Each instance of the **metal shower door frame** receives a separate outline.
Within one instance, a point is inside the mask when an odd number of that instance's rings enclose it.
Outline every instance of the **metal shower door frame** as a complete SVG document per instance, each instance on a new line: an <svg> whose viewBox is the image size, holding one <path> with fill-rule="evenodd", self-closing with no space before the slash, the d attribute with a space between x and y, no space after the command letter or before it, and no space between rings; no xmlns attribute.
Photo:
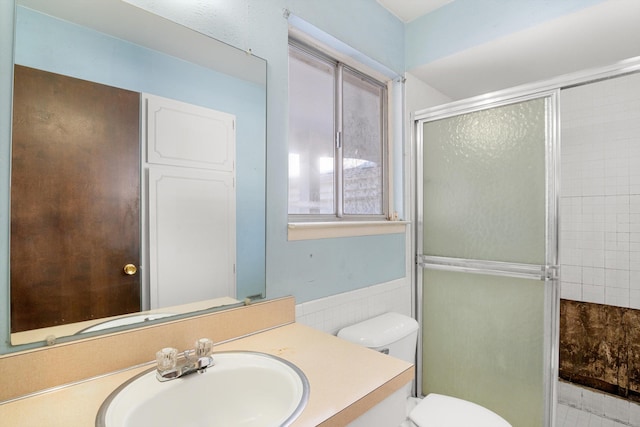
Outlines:
<svg viewBox="0 0 640 427"><path fill-rule="evenodd" d="M532 279L544 282L544 363L545 369L543 381L544 395L545 426L551 426L555 416L558 371L559 321L558 215L559 197L559 88L550 90L514 92L496 96L475 98L417 112L413 118L414 153L416 180L415 208L416 222L415 232L416 266L415 310L418 321L422 326L422 292L423 268ZM423 125L428 122L541 98L545 100L546 127L545 136L545 264L538 265L432 256L426 256L422 253L424 224L423 219L423 174L422 161L424 153ZM422 334L418 335L416 382L418 396L422 396Z"/></svg>

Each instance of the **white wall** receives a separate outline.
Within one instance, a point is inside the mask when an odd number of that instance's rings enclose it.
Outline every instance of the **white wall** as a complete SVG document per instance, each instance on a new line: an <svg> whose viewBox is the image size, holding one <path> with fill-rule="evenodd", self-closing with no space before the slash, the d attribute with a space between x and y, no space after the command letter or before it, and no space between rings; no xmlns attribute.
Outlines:
<svg viewBox="0 0 640 427"><path fill-rule="evenodd" d="M408 71L405 75L406 81L405 83L406 87L405 99L406 111L409 113L435 106L447 103L453 100L420 80Z"/></svg>
<svg viewBox="0 0 640 427"><path fill-rule="evenodd" d="M640 73L561 91L562 119L560 231L561 296L566 299L640 309Z"/></svg>
<svg viewBox="0 0 640 427"><path fill-rule="evenodd" d="M640 74L634 74L561 91L561 171L560 230L561 296L565 299L623 307L640 310ZM558 389L559 403L632 426L640 427L640 405L626 400L561 381Z"/></svg>
<svg viewBox="0 0 640 427"><path fill-rule="evenodd" d="M348 292L296 305L296 321L306 325L334 335L342 328L365 320L387 312L395 312L406 315L411 317L411 287L409 281L405 279L397 280L366 288Z"/></svg>

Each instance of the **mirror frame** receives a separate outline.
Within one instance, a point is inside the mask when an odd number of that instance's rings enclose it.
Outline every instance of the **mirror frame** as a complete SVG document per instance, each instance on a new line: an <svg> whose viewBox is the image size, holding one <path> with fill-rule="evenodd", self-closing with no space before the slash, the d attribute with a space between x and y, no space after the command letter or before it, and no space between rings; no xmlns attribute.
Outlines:
<svg viewBox="0 0 640 427"><path fill-rule="evenodd" d="M15 42L16 20L18 9L18 1L2 2L2 29L2 54L0 58L0 83L4 93L10 94L0 100L0 149L0 170L5 171L0 178L0 186L4 189L8 189L10 185L11 138L13 69L15 56ZM45 345L47 341L38 341L27 344L12 345L10 329L10 273L9 269L10 259L9 253L10 241L10 190L4 195L0 189L0 222L4 225L0 233L0 239L3 243L0 253L8 255L0 257L0 271L7 272L4 276L5 283L0 282L0 298L7 302L0 307L0 322L6 322L2 330L2 345L0 345L0 355ZM222 49L232 50L257 63L261 64L262 74L258 79L265 89L264 107L265 113L263 149L266 155L266 61L211 37L125 2L118 2L142 15L148 16L153 20L160 21L190 33L196 34ZM262 210L264 239L262 256L263 282L263 299L266 294L266 282L264 274L266 267L266 158L264 157L264 171L262 179L263 202ZM202 309L144 323L144 326L170 321L243 305L243 301L235 304L212 308ZM133 329L141 325L132 324L79 335L71 335L58 339L57 342L65 342L123 330ZM184 49L180 41L174 38L168 46L169 53L163 47L162 52L173 56L177 52L202 52L204 49ZM212 69L212 62L192 57L192 61ZM122 19L111 25L117 30L123 28ZM95 28L90 29L112 35L112 31L107 31L103 28ZM210 54L212 48L208 48L206 57L210 59L215 56ZM155 40L148 43L164 44L164 42ZM246 71L244 66L235 71ZM139 24L139 17L132 21ZM146 43L135 43L146 47ZM244 79L252 79L245 75ZM225 74L230 71L225 69Z"/></svg>

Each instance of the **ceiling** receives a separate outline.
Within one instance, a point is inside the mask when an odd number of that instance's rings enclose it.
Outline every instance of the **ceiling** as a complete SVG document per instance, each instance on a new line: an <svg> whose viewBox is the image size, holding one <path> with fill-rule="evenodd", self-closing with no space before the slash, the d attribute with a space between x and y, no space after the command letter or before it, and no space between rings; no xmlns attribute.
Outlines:
<svg viewBox="0 0 640 427"><path fill-rule="evenodd" d="M415 67L407 72L454 100L466 98L593 68L611 65L628 58L640 57L640 0L608 0L575 12L473 47L423 65ZM382 5L404 21L408 22L445 4L451 0L377 0Z"/></svg>
<svg viewBox="0 0 640 427"><path fill-rule="evenodd" d="M442 6L455 0L377 0L380 4L404 22L409 22Z"/></svg>

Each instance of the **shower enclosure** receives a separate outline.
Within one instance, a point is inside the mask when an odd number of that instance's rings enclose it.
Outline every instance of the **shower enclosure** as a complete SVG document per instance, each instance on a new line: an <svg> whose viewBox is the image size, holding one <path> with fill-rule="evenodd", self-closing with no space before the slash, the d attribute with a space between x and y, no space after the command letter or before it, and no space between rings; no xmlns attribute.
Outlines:
<svg viewBox="0 0 640 427"><path fill-rule="evenodd" d="M422 309L422 394L441 393L472 401L493 410L515 426L542 426L553 395L554 373L551 369L556 338L551 327L557 309L557 263L555 211L557 92L551 91L523 97L513 97L486 103L468 105L464 103L417 117L419 171L418 259Z"/></svg>
<svg viewBox="0 0 640 427"><path fill-rule="evenodd" d="M560 103L564 89L639 70L640 59L636 59L606 68L580 73L541 83L420 111L414 114L414 131L416 167L416 306L422 332L419 348L417 386L419 395L441 393L472 401L490 409L517 427L554 426L558 378L560 282L559 255L560 145Z"/></svg>

